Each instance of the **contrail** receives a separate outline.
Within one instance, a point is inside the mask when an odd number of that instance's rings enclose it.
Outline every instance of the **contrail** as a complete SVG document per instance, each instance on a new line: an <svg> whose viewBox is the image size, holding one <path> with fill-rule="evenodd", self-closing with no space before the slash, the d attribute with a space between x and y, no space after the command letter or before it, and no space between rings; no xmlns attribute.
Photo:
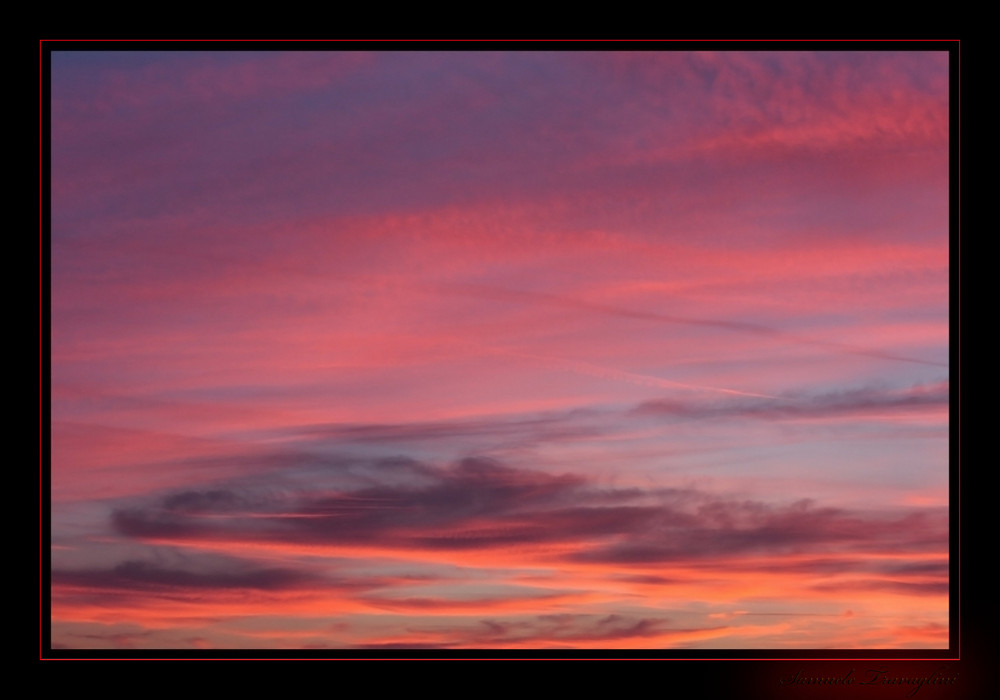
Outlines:
<svg viewBox="0 0 1000 700"><path fill-rule="evenodd" d="M631 383L660 388L672 389L680 387L695 390L733 395L783 400L784 397L725 388L674 381L650 375L638 374L578 361L511 350L493 348L494 352L539 360L557 365L562 368L589 376L626 381Z"/></svg>
<svg viewBox="0 0 1000 700"><path fill-rule="evenodd" d="M632 310L541 292L520 291L473 284L442 284L434 287L435 291L454 292L494 300L543 303L552 306L585 310L618 317L683 325L716 328L733 332L761 336L769 336L795 343L830 348L846 353L888 360L943 367L949 367L948 363L944 363L914 358L848 344L809 338L759 324L677 316L653 312Z"/></svg>

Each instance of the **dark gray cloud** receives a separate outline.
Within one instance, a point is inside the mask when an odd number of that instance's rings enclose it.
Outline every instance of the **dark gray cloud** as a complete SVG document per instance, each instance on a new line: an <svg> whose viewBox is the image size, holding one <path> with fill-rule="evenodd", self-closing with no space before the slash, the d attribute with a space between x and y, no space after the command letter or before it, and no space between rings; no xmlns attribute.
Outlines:
<svg viewBox="0 0 1000 700"><path fill-rule="evenodd" d="M132 590L157 589L161 590L180 589L246 589L271 590L292 588L316 582L316 578L299 571L283 568L260 568L241 566L228 570L201 571L164 566L153 562L138 560L128 560L107 569L57 570L52 571L52 584L57 585L74 586L91 589L123 589Z"/></svg>
<svg viewBox="0 0 1000 700"><path fill-rule="evenodd" d="M657 527L634 533L612 544L592 548L573 555L575 560L622 564L647 564L661 562L709 560L714 557L735 557L752 553L791 554L834 552L876 552L888 550L899 552L943 551L947 546L947 520L945 512L880 514L853 513L842 509L815 507L808 499L786 507L769 506L758 502L713 500L700 507L693 521L681 527ZM817 571L835 568L830 561L821 559ZM773 564L779 568L787 564L777 558Z"/></svg>
<svg viewBox="0 0 1000 700"><path fill-rule="evenodd" d="M423 529L459 525L473 519L508 516L526 510L551 507L570 498L570 494L585 482L577 476L513 469L486 458L467 458L448 468L437 468L412 460L376 460L367 474L372 482L384 477L383 483L344 490L279 491L265 494L258 492L216 488L200 492L190 490L166 496L154 505L116 509L111 517L114 528L121 534L140 538L217 536L226 532L247 537L352 542L404 536L401 531L418 533Z"/></svg>
<svg viewBox="0 0 1000 700"><path fill-rule="evenodd" d="M427 441L448 441L465 438L504 440L524 444L580 439L602 434L607 431L593 425L587 425L569 420L569 415L555 415L525 419L472 420L441 422L390 424L341 424L310 426L302 427L298 432L309 438L328 438L343 442L386 444L404 443L409 444Z"/></svg>
<svg viewBox="0 0 1000 700"><path fill-rule="evenodd" d="M943 551L947 542L947 516L943 510L904 510L880 514L819 506L807 499L785 505L725 498L691 489L606 489L578 475L513 468L493 459L467 458L444 468L408 459L373 461L365 483L346 488L277 489L258 490L236 485L173 493L146 504L115 510L111 521L118 534L140 539L253 541L302 544L362 544L397 548L456 551L551 543L581 544L569 558L575 561L641 565L683 561L705 562L748 554L810 553L815 571L835 569L839 556L889 550L918 552ZM898 570L900 577L927 573ZM775 566L807 566L775 560Z"/></svg>

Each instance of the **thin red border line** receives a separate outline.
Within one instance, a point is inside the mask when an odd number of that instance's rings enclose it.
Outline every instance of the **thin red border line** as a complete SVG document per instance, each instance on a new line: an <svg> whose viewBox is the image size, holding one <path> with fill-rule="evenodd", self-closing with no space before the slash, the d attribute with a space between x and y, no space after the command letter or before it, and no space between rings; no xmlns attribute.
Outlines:
<svg viewBox="0 0 1000 700"><path fill-rule="evenodd" d="M932 658L920 659L898 658L864 658L860 659L846 658L787 659L781 658L687 658L657 657L653 658L637 657L583 657L579 658L567 657L457 657L453 658L437 657L280 657L142 657L107 657L65 658L59 657L43 658L39 660L66 661L584 661L646 661L650 662L671 661L739 662L746 661L780 662L795 661L823 663L832 662L863 661L914 662L928 663L961 660L950 658Z"/></svg>
<svg viewBox="0 0 1000 700"><path fill-rule="evenodd" d="M954 151L956 160L955 171L955 185L956 207L955 211L956 223L956 278L955 291L957 296L956 303L956 321L958 336L958 354L960 358L960 158L960 40L954 56L956 62L954 94L956 102L955 107L955 127L956 147ZM958 583L956 601L958 609L955 622L956 628L955 637L957 641L959 659L961 657L961 494L960 425L960 360L956 370L958 374L956 407L959 419L955 421L957 470L958 497L955 504L956 512L955 521L958 532L956 539L957 555ZM951 415L948 422L951 423Z"/></svg>
<svg viewBox="0 0 1000 700"><path fill-rule="evenodd" d="M960 39L806 39L706 39L702 40L688 39L588 39L490 38L386 39L198 39L41 39L39 43L52 42L66 43L73 42L85 43L106 42L133 43L169 42L174 43L217 43L221 42L240 43L325 43L329 44L342 43L536 43L568 43L583 44L606 43L685 43L706 42L729 43L773 43L777 42L792 43L880 43L895 42L912 44L916 42L927 43L956 43L960 45Z"/></svg>
<svg viewBox="0 0 1000 700"><path fill-rule="evenodd" d="M955 617L957 648L957 657L909 658L878 657L864 658L847 657L827 658L772 657L758 658L697 658L649 657L629 658L573 657L479 658L468 657L442 658L392 657L382 658L317 657L260 659L236 657L145 657L134 659L117 657L77 659L43 656L41 647L42 637L42 620L39 628L40 660L356 660L360 661L391 660L553 660L718 661L961 661L961 618ZM43 142L42 119L42 46L47 42L69 42L92 43L100 41L133 42L216 42L221 40L205 39L150 39L140 40L118 39L103 40L83 39L39 39L39 227L39 346L42 342L42 269L43 203L42 158ZM956 139L955 158L957 248L956 252L958 268L956 273L960 279L960 39L928 39L924 40L900 39L817 39L809 42L903 42L924 41L932 43L955 43L956 77L955 95ZM352 39L272 40L224 39L220 41L248 43L249 41L334 43L355 42L408 42L425 43L445 41L450 42L564 42L583 43L620 41L654 43L695 41L687 39L596 39L592 40L574 39L442 39ZM39 523L39 609L43 609L42 578L42 468L42 408L40 400ZM959 584L961 579L961 523L959 498L955 504L956 514ZM793 39L761 40L754 39L712 39L704 41L749 42L774 41L795 42L804 41ZM960 422L956 422L958 463L956 467L960 494L961 475L960 460ZM956 285L957 315L960 354L960 285ZM42 357L39 353L40 397L42 390ZM959 614L961 610L961 586L956 593ZM960 406L960 366L959 362L957 391Z"/></svg>

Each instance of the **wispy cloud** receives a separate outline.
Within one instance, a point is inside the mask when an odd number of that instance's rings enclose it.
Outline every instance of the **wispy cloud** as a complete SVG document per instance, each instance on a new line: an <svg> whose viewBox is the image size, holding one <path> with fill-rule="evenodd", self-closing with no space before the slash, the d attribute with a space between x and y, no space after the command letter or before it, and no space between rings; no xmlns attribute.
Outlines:
<svg viewBox="0 0 1000 700"><path fill-rule="evenodd" d="M540 560L648 565L681 562L719 562L728 557L769 553L779 556L800 551L865 552L888 550L919 552L940 550L946 546L947 529L938 511L913 510L885 515L818 506L806 499L785 506L750 500L730 500L692 489L609 489L581 476L512 468L495 460L469 458L444 468L409 460L369 465L364 471L374 483L333 490L242 490L236 487L174 493L142 506L117 508L111 521L120 535L151 541L190 542L211 541L299 545L360 546L419 552L452 551L504 552L541 547ZM566 554L544 554L546 544L570 547Z"/></svg>
<svg viewBox="0 0 1000 700"><path fill-rule="evenodd" d="M872 387L810 396L786 396L777 401L759 401L751 398L712 403L699 403L674 400L656 400L642 403L635 410L635 414L683 418L754 418L775 420L801 418L853 418L860 419L927 410L946 411L949 404L949 383L945 381L927 385L920 385L899 390Z"/></svg>
<svg viewBox="0 0 1000 700"><path fill-rule="evenodd" d="M717 329L739 334L771 337L780 342L820 347L835 351L887 360L946 367L947 363L903 356L873 348L867 348L850 344L812 338L765 325L735 321L680 316L618 307L546 293L494 288L477 285L464 284L442 287L442 291L466 295L473 295L488 299L523 303L542 304L623 318L671 324Z"/></svg>
<svg viewBox="0 0 1000 700"><path fill-rule="evenodd" d="M60 570L53 571L52 578L53 585L80 588L160 591L200 589L255 589L268 590L292 588L310 581L311 577L297 571L277 568L245 568L229 571L196 571L165 567L155 563L139 560L129 560L121 563L110 569Z"/></svg>

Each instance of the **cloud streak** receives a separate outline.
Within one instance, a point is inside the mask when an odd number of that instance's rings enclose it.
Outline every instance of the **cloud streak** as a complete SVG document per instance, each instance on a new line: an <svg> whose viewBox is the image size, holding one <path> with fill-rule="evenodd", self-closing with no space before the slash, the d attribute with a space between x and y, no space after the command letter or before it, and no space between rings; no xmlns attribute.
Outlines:
<svg viewBox="0 0 1000 700"><path fill-rule="evenodd" d="M442 288L442 293L449 293L478 296L484 299L547 305L558 308L586 311L621 318L722 330L739 334L769 337L781 342L821 347L846 353L892 361L947 367L947 363L908 357L873 349L856 346L849 344L810 338L769 326L743 322L669 315L661 313L620 308L552 294L515 290L491 288L478 285L456 285Z"/></svg>
<svg viewBox="0 0 1000 700"><path fill-rule="evenodd" d="M818 508L806 499L783 507L750 500L728 500L694 490L664 489L608 489L572 473L557 475L509 467L494 460L470 458L444 468L407 460L366 470L369 475L385 473L382 483L334 491L252 493L229 489L178 492L139 507L117 508L112 517L113 528L123 536L151 541L187 542L212 541L305 545L385 547L389 551L434 552L543 551L550 545L565 549L553 561L647 564L716 562L735 556L791 553L803 550L839 552L906 551L918 553L946 548L947 528L939 513L914 511L890 515L855 513L836 508Z"/></svg>
<svg viewBox="0 0 1000 700"><path fill-rule="evenodd" d="M946 381L925 386L917 386L902 390L891 390L872 388L859 389L809 397L784 397L777 401L754 401L750 399L712 404L701 404L668 400L656 400L643 403L634 409L637 415L685 418L756 418L764 420L839 418L865 418L924 411L946 412L949 405L949 386Z"/></svg>

